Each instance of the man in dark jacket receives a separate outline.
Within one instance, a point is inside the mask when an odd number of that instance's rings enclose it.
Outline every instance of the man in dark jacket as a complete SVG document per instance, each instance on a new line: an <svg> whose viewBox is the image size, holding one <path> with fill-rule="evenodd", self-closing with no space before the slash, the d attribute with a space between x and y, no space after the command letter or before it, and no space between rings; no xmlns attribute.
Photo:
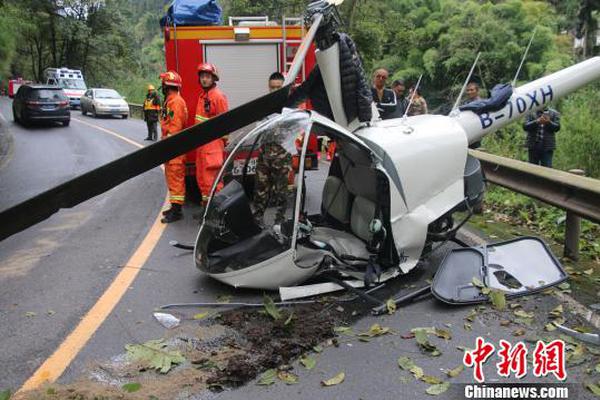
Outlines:
<svg viewBox="0 0 600 400"><path fill-rule="evenodd" d="M526 145L529 153L529 162L535 164L551 168L553 153L556 147L555 133L560 130L560 114L556 111L547 107L546 109L529 114L523 126L524 129L527 133Z"/></svg>
<svg viewBox="0 0 600 400"><path fill-rule="evenodd" d="M392 84L392 89L396 96L397 108L394 116L398 118L403 116L407 110L408 104L408 100L406 96L406 86L404 80L400 79L396 79Z"/></svg>
<svg viewBox="0 0 600 400"><path fill-rule="evenodd" d="M157 126L161 109L160 97L159 96L153 85L148 85L148 92L143 106L144 116L144 121L146 121L148 133L146 138L143 140L148 140L157 141Z"/></svg>
<svg viewBox="0 0 600 400"><path fill-rule="evenodd" d="M384 68L378 68L373 75L373 79L372 96L382 120L393 118L396 116L396 111L397 103L394 91L385 87L386 82L389 76L389 72Z"/></svg>

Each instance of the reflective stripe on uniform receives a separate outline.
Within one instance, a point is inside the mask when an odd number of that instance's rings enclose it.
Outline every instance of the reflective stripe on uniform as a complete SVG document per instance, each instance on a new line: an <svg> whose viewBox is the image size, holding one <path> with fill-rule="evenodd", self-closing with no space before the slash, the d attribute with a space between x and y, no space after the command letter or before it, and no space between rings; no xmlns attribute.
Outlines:
<svg viewBox="0 0 600 400"><path fill-rule="evenodd" d="M196 121L204 122L206 121L210 119L206 117L204 117L202 116L197 114L195 117Z"/></svg>

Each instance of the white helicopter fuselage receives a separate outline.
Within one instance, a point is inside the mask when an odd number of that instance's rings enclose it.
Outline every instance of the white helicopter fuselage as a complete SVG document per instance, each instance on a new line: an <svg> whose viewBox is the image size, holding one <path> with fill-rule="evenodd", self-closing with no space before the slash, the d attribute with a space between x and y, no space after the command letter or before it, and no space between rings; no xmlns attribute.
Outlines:
<svg viewBox="0 0 600 400"><path fill-rule="evenodd" d="M389 224L396 250L401 258L396 268L391 268L382 276L382 280L407 272L416 266L426 244L429 226L465 202L465 170L468 154L468 145L474 142L531 112L535 111L589 83L600 78L600 57L593 58L515 89L511 98L501 110L489 113L453 112L450 116L424 115L383 121L374 119L370 124L361 124L357 121L347 121L343 105L338 43L316 54L335 122L310 111L311 123L316 123L335 131L339 136L363 148L373 158L372 167L387 177L389 185ZM290 249L273 257L242 269L208 274L216 279L233 286L274 290L281 287L297 285L314 275L319 267L296 264L296 231ZM303 172L307 143L305 139L300 160L300 171ZM297 193L295 214L297 227L301 194Z"/></svg>

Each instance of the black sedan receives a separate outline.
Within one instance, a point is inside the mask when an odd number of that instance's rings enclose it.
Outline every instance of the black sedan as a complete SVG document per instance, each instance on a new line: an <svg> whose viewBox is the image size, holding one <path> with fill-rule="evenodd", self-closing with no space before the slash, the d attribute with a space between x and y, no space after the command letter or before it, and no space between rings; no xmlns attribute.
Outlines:
<svg viewBox="0 0 600 400"><path fill-rule="evenodd" d="M29 84L20 87L13 101L13 121L26 125L34 121L54 121L61 122L64 126L68 126L70 122L70 114L69 99L61 88L56 86Z"/></svg>

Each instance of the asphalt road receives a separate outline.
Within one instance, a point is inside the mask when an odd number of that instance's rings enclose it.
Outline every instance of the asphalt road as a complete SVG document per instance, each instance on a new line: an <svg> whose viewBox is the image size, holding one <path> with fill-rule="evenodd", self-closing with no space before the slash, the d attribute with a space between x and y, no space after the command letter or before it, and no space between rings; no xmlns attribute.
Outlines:
<svg viewBox="0 0 600 400"><path fill-rule="evenodd" d="M3 371L0 375L0 387L18 388L56 348L103 292L119 270L115 267L123 264L138 245L161 208L165 197L164 179L161 169L156 169L86 202L72 209L60 211L51 218L25 231L0 242L0 362ZM111 129L142 144L143 133L141 121L103 119L94 121L74 110L70 127L54 126L40 126L25 128L13 123L9 99L0 98L0 109L3 125L7 125L12 144L6 160L0 170L0 209L4 209L91 169L135 150L134 146L80 122L87 121Z"/></svg>
<svg viewBox="0 0 600 400"><path fill-rule="evenodd" d="M164 179L161 169L156 169L70 210L63 210L50 219L0 243L0 389L18 389L56 349L100 297L120 271L130 267L125 264L151 227L162 207L165 195ZM401 308L394 314L381 317L364 316L352 327L355 332L367 331L374 322L393 329L394 334L381 336L366 343L350 338L337 347L327 347L317 358L317 367L309 372L297 364L293 367L300 379L297 385L287 385L281 382L266 388L251 382L243 387L218 394L204 393L194 398L240 399L254 398L261 399L428 399L427 385L398 368L397 359L401 356L411 357L427 374L446 379L441 370L461 366L463 354L456 346L474 348L477 335L498 344L500 338L516 343L512 333L517 325L500 326L501 318L515 319L510 310L502 314L482 310L472 323L472 331L464 328L465 318L474 307L450 307L428 299ZM123 353L124 345L164 337L168 332L151 317L157 306L171 303L213 301L220 295L233 295L233 301L260 301L263 293L233 289L201 275L194 268L190 252L171 248L169 241L194 242L198 226L192 218L194 207L186 207L184 220L168 226L134 281L118 304L70 364L58 382L71 383L97 361L107 361ZM71 127L23 128L11 122L9 101L1 98L0 113L9 121L8 129L13 139L12 156L0 168L0 210L74 176L132 151L135 147L99 129L104 128L144 145L145 127L142 121L84 117L74 110ZM411 328L435 326L451 330L453 338L449 341L432 339L442 352L441 357L431 357L420 352L414 340L402 338ZM559 303L553 296L537 295L521 300L524 308L540 317L528 333L543 335L544 315ZM404 291L413 290L431 276L449 246L445 246L427 263L396 284ZM587 377L580 369L571 369L568 383L573 385L571 399L592 398L580 385ZM451 390L438 398L462 399L460 383L473 383L472 370L467 370L454 380ZM347 375L343 384L323 389L319 382L342 371ZM493 363L487 363L485 370L490 382L499 381ZM529 374L522 382L557 382L549 378L536 378Z"/></svg>

